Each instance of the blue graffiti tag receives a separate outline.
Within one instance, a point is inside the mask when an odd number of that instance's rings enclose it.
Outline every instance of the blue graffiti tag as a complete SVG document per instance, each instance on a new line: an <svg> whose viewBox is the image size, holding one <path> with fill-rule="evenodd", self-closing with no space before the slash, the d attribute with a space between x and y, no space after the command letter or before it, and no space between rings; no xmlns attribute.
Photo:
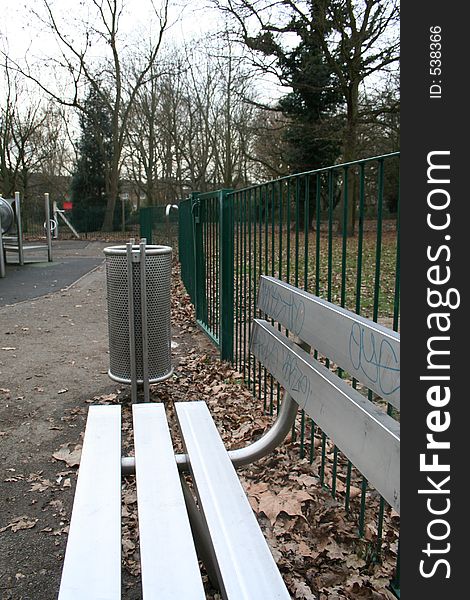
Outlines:
<svg viewBox="0 0 470 600"><path fill-rule="evenodd" d="M367 380L377 385L383 396L388 396L397 391L400 387L400 383L396 381L394 374L399 373L399 360L395 350L389 340L382 338L377 348L377 342L373 332L369 331L358 323L354 323L351 329L349 341L349 356L352 364L355 369L363 373Z"/></svg>

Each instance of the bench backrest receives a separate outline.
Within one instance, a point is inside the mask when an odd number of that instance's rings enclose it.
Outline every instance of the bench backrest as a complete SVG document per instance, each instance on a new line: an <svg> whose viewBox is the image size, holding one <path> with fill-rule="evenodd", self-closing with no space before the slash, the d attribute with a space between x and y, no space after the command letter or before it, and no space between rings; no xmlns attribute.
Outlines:
<svg viewBox="0 0 470 600"><path fill-rule="evenodd" d="M254 319L251 343L252 352L299 405L321 428L391 505L399 512L400 502L399 462L400 446L399 423L378 406L357 391L347 382L299 347L293 340L267 321ZM258 309L334 363L398 409L400 405L399 352L399 334L322 299L268 276L262 276L258 298Z"/></svg>

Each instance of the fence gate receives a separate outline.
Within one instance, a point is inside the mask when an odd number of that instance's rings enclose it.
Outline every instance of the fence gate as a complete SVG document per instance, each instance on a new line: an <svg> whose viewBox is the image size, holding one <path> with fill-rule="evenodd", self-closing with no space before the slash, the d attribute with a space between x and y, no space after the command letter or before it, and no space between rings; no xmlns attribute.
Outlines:
<svg viewBox="0 0 470 600"><path fill-rule="evenodd" d="M203 193L193 193L189 198L179 203L179 247L182 279L195 306L197 322L219 348L223 360L233 361L233 355L234 305L233 306L234 283L233 206L227 196L230 190L218 190L213 192Z"/></svg>

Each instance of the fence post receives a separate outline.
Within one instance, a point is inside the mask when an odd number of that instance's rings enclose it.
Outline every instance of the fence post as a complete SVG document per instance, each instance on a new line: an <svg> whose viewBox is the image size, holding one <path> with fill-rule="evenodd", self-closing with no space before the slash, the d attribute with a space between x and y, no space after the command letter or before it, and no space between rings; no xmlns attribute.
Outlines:
<svg viewBox="0 0 470 600"><path fill-rule="evenodd" d="M220 227L220 307L220 347L221 359L226 361L233 362L234 324L234 225L233 198L227 194L232 190L223 189L219 191Z"/></svg>
<svg viewBox="0 0 470 600"><path fill-rule="evenodd" d="M140 238L145 238L149 245L153 243L152 239L153 223L153 211L151 206L147 207L140 208L139 213Z"/></svg>
<svg viewBox="0 0 470 600"><path fill-rule="evenodd" d="M191 206L193 233L194 255L194 277L196 320L205 323L207 320L207 304L205 282L205 262L203 242L203 233L202 229L203 219L203 206L200 201L198 192L191 192Z"/></svg>

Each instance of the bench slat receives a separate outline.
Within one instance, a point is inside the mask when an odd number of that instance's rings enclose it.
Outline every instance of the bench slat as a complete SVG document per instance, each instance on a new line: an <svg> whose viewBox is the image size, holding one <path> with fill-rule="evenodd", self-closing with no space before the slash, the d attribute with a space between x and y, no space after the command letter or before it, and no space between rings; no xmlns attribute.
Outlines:
<svg viewBox="0 0 470 600"><path fill-rule="evenodd" d="M172 600L176 598L193 599L204 599L205 595L187 513L164 408L163 404L134 404L133 411L138 511L141 557L143 598L166 600Z"/></svg>
<svg viewBox="0 0 470 600"><path fill-rule="evenodd" d="M109 600L121 598L121 415L120 406L91 406L89 410L79 470L59 595L59 600Z"/></svg>
<svg viewBox="0 0 470 600"><path fill-rule="evenodd" d="M399 512L400 506L400 427L398 422L392 418L319 362L310 356L274 327L265 321L255 319L253 324L252 343L252 352L290 394L299 405L322 429L390 504Z"/></svg>
<svg viewBox="0 0 470 600"><path fill-rule="evenodd" d="M176 403L176 411L189 459L190 467L202 512L210 534L217 559L222 596L234 600L286 599L290 597L236 473L214 423L204 402Z"/></svg>
<svg viewBox="0 0 470 600"><path fill-rule="evenodd" d="M330 359L390 403L396 408L400 409L400 338L398 333L315 296L269 276L261 276L257 307L262 311Z"/></svg>

